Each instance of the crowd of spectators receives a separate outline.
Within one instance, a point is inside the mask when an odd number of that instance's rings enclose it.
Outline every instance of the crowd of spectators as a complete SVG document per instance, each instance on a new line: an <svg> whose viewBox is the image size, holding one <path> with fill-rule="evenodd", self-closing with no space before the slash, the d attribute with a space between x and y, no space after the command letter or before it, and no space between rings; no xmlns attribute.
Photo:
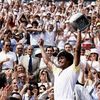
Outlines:
<svg viewBox="0 0 100 100"><path fill-rule="evenodd" d="M42 56L41 50L39 47L38 41L42 39L44 42L44 48L47 55L54 64L58 65L57 56L59 52L63 49L74 56L75 51L76 47L77 37L77 31L71 31L69 20L71 16L79 12L86 16L90 23L90 26L81 32L81 43L80 66L80 72L73 93L75 100L100 100L100 1L96 2L86 2L82 0L79 0L78 3L74 3L72 0L68 2L60 1L62 2L56 2L53 0L7 0L10 2L1 2L0 5L0 100L54 100L54 77L53 73L49 68L45 62ZM59 84L59 88L60 86L62 84ZM68 75L68 73L65 74Z"/></svg>

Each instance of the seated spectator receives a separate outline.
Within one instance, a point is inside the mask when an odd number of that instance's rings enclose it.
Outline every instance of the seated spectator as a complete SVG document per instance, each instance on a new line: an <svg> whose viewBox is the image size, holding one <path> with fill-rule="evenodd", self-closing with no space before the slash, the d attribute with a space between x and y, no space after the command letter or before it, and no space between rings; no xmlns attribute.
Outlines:
<svg viewBox="0 0 100 100"><path fill-rule="evenodd" d="M45 85L46 89L47 88L51 87L52 84L51 83L49 74L47 70L45 69L41 69L39 75L39 81L38 86Z"/></svg>

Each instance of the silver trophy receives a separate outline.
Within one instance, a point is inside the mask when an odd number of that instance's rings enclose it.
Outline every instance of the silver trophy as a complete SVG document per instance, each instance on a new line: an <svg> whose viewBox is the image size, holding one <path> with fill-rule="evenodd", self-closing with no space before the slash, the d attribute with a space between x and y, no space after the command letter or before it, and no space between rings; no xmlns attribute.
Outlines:
<svg viewBox="0 0 100 100"><path fill-rule="evenodd" d="M72 30L76 31L78 29L81 31L85 30L90 24L90 23L86 16L81 13L77 13L77 14L72 15L69 20L69 22L72 28L71 30L74 31Z"/></svg>

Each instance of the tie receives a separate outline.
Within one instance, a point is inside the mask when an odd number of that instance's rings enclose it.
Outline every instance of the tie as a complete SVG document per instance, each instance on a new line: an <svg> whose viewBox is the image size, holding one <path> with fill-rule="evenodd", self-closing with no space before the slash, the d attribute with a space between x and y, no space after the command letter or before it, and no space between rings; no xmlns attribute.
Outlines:
<svg viewBox="0 0 100 100"><path fill-rule="evenodd" d="M33 57L29 56L29 61L28 70L29 74L32 74L32 58Z"/></svg>
<svg viewBox="0 0 100 100"><path fill-rule="evenodd" d="M19 54L17 55L16 56L16 64L19 64L19 57L22 55Z"/></svg>
<svg viewBox="0 0 100 100"><path fill-rule="evenodd" d="M16 54L16 63L17 65L19 61L18 60L18 56Z"/></svg>

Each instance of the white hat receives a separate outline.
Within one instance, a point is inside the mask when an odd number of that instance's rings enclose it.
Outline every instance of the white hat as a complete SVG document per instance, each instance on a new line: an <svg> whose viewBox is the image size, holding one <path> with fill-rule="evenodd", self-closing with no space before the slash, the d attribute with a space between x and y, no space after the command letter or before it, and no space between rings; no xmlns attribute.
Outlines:
<svg viewBox="0 0 100 100"><path fill-rule="evenodd" d="M41 50L39 49L38 48L35 52L35 56L38 56L36 55L41 54Z"/></svg>
<svg viewBox="0 0 100 100"><path fill-rule="evenodd" d="M91 5L95 6L96 4L96 2L91 2Z"/></svg>
<svg viewBox="0 0 100 100"><path fill-rule="evenodd" d="M32 25L30 24L28 24L27 27L28 28L32 27Z"/></svg>
<svg viewBox="0 0 100 100"><path fill-rule="evenodd" d="M94 53L98 54L98 50L96 48L92 48L90 52L91 53L89 54Z"/></svg>

